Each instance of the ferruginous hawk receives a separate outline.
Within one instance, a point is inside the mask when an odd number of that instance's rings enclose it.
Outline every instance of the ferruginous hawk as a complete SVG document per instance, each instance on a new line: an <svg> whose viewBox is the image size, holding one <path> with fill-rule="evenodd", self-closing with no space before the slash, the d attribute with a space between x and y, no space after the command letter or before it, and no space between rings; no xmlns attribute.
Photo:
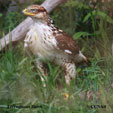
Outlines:
<svg viewBox="0 0 113 113"><path fill-rule="evenodd" d="M61 66L65 73L65 80L67 84L70 84L70 80L71 78L75 78L76 74L76 68L75 64L83 61L88 62L88 60L81 52L79 48L74 39L70 36L66 34L66 33L59 29L54 26L50 17L45 8L39 5L32 5L23 10L23 12L24 14L30 16L32 19L34 23L30 28L30 29L26 35L24 42L24 46L28 48L33 54L40 58L45 60L46 59L60 66ZM43 75L44 73L42 62L43 64L43 62L39 60L37 61L37 65L40 70Z"/></svg>

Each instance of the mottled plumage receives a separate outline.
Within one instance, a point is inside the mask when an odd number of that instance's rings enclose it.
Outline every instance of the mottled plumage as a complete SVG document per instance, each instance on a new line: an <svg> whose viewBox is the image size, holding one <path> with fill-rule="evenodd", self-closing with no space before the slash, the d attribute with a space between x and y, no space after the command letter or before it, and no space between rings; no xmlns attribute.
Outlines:
<svg viewBox="0 0 113 113"><path fill-rule="evenodd" d="M32 20L33 18L34 23L30 28L29 32L26 35L24 42L24 46L29 49L32 53L38 57L39 57L44 60L46 59L60 66L64 69L65 75L65 79L67 84L70 84L70 78L75 78L76 72L76 68L75 64L79 62L84 61L88 62L87 58L82 54L78 46L73 38L61 30L57 28L53 25L52 21L49 16L49 15L45 9L41 6L37 5L34 5L30 6L22 12L26 15L31 16ZM37 62L37 66L43 74L45 73L42 70L42 66L41 64L42 62L38 60Z"/></svg>

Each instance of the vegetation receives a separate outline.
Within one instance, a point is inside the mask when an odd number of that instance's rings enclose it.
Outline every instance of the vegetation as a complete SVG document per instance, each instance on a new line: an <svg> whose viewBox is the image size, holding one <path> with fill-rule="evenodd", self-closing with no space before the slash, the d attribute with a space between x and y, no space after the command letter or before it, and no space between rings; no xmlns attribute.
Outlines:
<svg viewBox="0 0 113 113"><path fill-rule="evenodd" d="M54 21L55 25L56 26L62 29L68 33L73 36L73 37L78 43L82 50L84 54L90 58L91 62L91 66L87 66L86 64L78 65L77 68L77 73L76 80L72 80L70 86L67 86L64 81L64 76L62 71L59 66L54 65L47 61L48 68L49 72L47 77L48 81L47 83L47 87L44 88L39 76L40 72L36 68L35 63L34 65L35 59L33 56L26 54L26 52L23 48L23 41L17 47L13 48L11 43L9 48L5 48L6 51L0 53L0 112L3 113L113 113L113 58L111 53L111 49L113 38L112 39L113 31L113 24L112 15L110 15L108 10L110 6L111 8L111 3L97 3L94 9L95 5L91 6L88 4L89 0L84 1L79 3L78 0L70 0L70 1L57 8L51 13L51 17ZM12 12L7 12L7 9L5 15L0 13L0 36L2 37L3 35L11 30L23 20L24 18L20 11ZM22 109L14 108L7 108L7 105L26 106L31 106L35 104L36 108L20 108ZM37 1L33 0L33 4L35 2L40 3L42 0ZM95 109L93 105L97 105ZM102 106L106 106L106 108L102 108ZM105 8L100 7L104 6Z"/></svg>

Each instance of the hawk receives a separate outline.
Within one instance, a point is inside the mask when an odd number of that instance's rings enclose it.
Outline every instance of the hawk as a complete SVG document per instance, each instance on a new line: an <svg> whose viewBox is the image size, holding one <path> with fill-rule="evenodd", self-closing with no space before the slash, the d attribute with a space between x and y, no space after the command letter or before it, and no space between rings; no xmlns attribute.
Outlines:
<svg viewBox="0 0 113 113"><path fill-rule="evenodd" d="M80 50L74 39L63 31L59 29L54 26L52 21L50 17L45 8L39 5L32 5L23 10L23 12L24 14L30 16L32 19L34 23L30 28L27 34L26 35L24 42L24 47L28 48L32 53L38 57L39 57L44 60L46 60L46 59L60 66L61 66L65 73L65 78L66 84L70 84L70 80L71 78L75 78L76 74L76 68L75 64L83 61L88 62L88 61L87 57L84 56ZM43 64L44 63L40 60L37 61L37 66L42 74L44 74Z"/></svg>

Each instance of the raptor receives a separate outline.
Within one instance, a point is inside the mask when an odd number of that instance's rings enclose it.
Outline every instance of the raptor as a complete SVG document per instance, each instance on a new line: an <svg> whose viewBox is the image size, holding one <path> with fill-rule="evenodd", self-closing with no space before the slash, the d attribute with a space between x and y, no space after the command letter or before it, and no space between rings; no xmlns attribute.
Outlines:
<svg viewBox="0 0 113 113"><path fill-rule="evenodd" d="M23 10L23 12L24 14L30 16L32 19L34 23L30 28L27 34L26 35L24 42L24 47L29 49L34 55L44 60L37 60L37 66L41 73L44 75L43 63L42 61L47 59L48 60L60 66L61 66L64 71L66 84L70 84L70 82L71 78L75 78L76 76L76 65L77 63L85 61L85 62L89 62L87 58L87 57L84 56L80 50L75 40L70 36L63 31L59 29L54 26L52 21L50 17L45 8L39 5L32 5Z"/></svg>

